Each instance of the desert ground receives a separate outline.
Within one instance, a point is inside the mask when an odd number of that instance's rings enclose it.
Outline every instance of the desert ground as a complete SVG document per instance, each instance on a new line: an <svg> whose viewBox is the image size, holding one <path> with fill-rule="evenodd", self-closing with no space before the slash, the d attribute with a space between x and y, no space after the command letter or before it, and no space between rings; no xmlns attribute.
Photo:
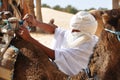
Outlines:
<svg viewBox="0 0 120 80"><path fill-rule="evenodd" d="M69 29L69 24L70 20L73 15L73 14L63 12L51 9L47 8L42 8L42 12L43 22L48 23L50 19L54 19L55 20L55 24L59 27L60 27L64 29ZM31 33L31 36L37 40L41 43L47 46L47 47L51 48L52 43L51 45L51 43L54 36L54 35L42 33Z"/></svg>

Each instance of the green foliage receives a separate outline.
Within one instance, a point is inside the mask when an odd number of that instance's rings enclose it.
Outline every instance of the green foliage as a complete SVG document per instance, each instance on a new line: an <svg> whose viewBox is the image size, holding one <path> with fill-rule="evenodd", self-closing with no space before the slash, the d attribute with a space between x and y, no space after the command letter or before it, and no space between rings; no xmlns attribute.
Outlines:
<svg viewBox="0 0 120 80"><path fill-rule="evenodd" d="M53 9L66 12L74 14L78 12L79 11L81 10L78 10L72 6L70 5L69 5L64 8L60 7L60 5L57 5L53 7L52 9ZM49 5L45 4L43 4L42 7L52 8L51 7ZM95 8L91 8L89 9L85 9L85 11L96 10ZM97 10L107 10L107 8L100 8Z"/></svg>
<svg viewBox="0 0 120 80"><path fill-rule="evenodd" d="M89 9L85 9L85 11L96 10L95 8L91 8Z"/></svg>
<svg viewBox="0 0 120 80"><path fill-rule="evenodd" d="M42 7L51 8L50 6L46 4L42 4Z"/></svg>
<svg viewBox="0 0 120 80"><path fill-rule="evenodd" d="M64 10L58 5L57 5L53 7L53 9L61 11Z"/></svg>
<svg viewBox="0 0 120 80"><path fill-rule="evenodd" d="M106 8L101 8L101 7L97 10L109 10Z"/></svg>
<svg viewBox="0 0 120 80"><path fill-rule="evenodd" d="M70 5L68 5L68 6L64 8L64 11L69 13L73 13L74 14L78 12L78 10Z"/></svg>
<svg viewBox="0 0 120 80"><path fill-rule="evenodd" d="M53 9L66 12L74 14L78 12L78 10L70 5L66 6L68 7L62 8L58 5L57 5L53 7Z"/></svg>

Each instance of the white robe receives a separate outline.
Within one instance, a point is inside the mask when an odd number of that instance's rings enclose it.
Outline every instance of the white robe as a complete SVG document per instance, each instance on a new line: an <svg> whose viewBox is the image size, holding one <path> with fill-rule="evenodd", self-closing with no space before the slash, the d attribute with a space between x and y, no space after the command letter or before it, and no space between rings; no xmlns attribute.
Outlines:
<svg viewBox="0 0 120 80"><path fill-rule="evenodd" d="M98 40L98 37L94 35L91 36L91 39L90 39L82 44L78 45L80 46L69 48L65 48L63 47L64 43L64 39L65 40L67 36L66 34L67 32L59 28L58 27L55 31L54 41L54 45L53 48L55 51L55 58L54 62L55 62L59 69L60 70L66 74L71 76L74 75L78 74L81 70L82 72L82 69L86 69L89 61L89 58L93 52L93 48Z"/></svg>

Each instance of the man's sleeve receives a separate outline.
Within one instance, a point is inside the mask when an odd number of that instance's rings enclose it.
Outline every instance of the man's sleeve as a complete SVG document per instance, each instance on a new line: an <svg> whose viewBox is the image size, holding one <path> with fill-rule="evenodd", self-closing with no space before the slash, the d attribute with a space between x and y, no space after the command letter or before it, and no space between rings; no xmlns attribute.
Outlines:
<svg viewBox="0 0 120 80"><path fill-rule="evenodd" d="M86 68L88 63L90 54L86 53L86 51L82 49L76 49L78 48L74 49L67 49L55 50L55 60L54 61L57 65L59 69L65 73L69 73L69 75L71 75L79 73L82 69Z"/></svg>

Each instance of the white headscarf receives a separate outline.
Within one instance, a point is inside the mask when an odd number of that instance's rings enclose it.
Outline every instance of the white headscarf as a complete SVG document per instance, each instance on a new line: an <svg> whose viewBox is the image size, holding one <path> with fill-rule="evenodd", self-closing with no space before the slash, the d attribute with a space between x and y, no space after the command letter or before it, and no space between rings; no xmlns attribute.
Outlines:
<svg viewBox="0 0 120 80"><path fill-rule="evenodd" d="M97 27L97 22L93 15L92 16L89 12L83 11L78 12L76 15L73 16L70 23L70 27L73 29L76 29L86 33L93 34L95 34Z"/></svg>
<svg viewBox="0 0 120 80"><path fill-rule="evenodd" d="M94 16L89 13L90 12L83 11L81 11L79 12L73 16L71 20L70 25L71 28L76 30L80 30L80 32L70 32L66 33L66 41L65 39L63 47L68 48L76 47L84 43L85 42L86 42L91 39L92 35L94 35L96 31L97 27L97 22L94 17Z"/></svg>

